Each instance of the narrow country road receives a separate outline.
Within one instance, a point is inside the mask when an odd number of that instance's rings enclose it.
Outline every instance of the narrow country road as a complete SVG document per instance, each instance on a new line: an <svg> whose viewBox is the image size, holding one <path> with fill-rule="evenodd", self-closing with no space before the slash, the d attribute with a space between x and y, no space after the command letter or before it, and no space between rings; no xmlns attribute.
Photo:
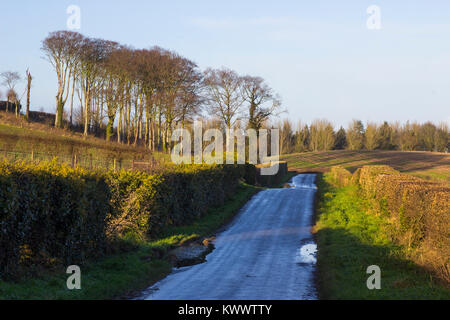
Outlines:
<svg viewBox="0 0 450 320"><path fill-rule="evenodd" d="M176 269L167 277L145 291L140 299L153 300L287 300L317 299L313 278L316 248L310 230L313 221L313 203L316 190L314 173L295 176L291 182L295 188L269 189L260 192L251 199L225 231L217 235L214 251L207 256L207 262L198 265Z"/></svg>

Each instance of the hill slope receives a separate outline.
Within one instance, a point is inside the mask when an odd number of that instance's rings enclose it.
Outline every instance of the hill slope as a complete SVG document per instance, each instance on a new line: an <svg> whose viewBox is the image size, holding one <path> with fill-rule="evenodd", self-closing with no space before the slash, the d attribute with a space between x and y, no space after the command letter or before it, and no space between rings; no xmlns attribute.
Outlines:
<svg viewBox="0 0 450 320"><path fill-rule="evenodd" d="M114 141L108 143L103 139L92 136L84 137L82 134L65 129L57 129L52 126L34 122L26 122L22 115L17 118L12 114L4 112L0 112L0 158L5 158L9 161L26 160L51 160L56 156L60 162L73 163L75 156L77 164L88 168L95 167L107 168L112 167L115 158L118 166L127 168L131 166L133 160L140 161L147 161L152 160L159 161L166 156L159 153L151 153L147 148L136 146L136 147L118 143Z"/></svg>

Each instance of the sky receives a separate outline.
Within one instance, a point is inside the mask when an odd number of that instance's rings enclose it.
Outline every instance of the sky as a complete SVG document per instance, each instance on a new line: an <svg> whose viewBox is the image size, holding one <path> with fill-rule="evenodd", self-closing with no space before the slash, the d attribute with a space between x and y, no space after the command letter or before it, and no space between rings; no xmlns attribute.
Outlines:
<svg viewBox="0 0 450 320"><path fill-rule="evenodd" d="M138 48L149 48L155 45L175 51L198 64L201 69L227 67L243 75L261 76L282 97L283 107L287 112L280 117L309 123L315 119L328 118L336 127L347 126L352 119L377 122L388 121L450 122L450 0L389 0L383 1L347 0L269 1L265 0L217 1L213 0L167 1L145 0L110 1L98 0L46 0L42 1L19 0L0 2L0 71L17 71L24 76L28 67L33 76L31 109L55 112L56 75L50 64L42 58L41 41L52 31L67 30L68 6L75 5L81 9L80 30L74 30L86 35L115 41ZM368 29L367 20L379 22L380 29ZM367 11L371 5L377 5L379 16ZM19 94L24 91L25 84L24 80L18 87ZM0 91L4 93L6 88L0 86Z"/></svg>

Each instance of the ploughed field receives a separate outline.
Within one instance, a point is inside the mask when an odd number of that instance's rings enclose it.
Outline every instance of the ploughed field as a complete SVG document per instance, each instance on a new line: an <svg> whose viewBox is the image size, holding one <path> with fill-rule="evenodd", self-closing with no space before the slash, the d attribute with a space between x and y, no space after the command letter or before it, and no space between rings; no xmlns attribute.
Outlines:
<svg viewBox="0 0 450 320"><path fill-rule="evenodd" d="M341 166L352 172L365 165L388 165L401 172L406 173L428 180L440 181L450 185L450 154L442 153L420 152L382 151L360 151L338 150L340 151L316 152L310 152L285 155L281 156L281 160L287 161L289 169L301 172L328 172L332 166Z"/></svg>

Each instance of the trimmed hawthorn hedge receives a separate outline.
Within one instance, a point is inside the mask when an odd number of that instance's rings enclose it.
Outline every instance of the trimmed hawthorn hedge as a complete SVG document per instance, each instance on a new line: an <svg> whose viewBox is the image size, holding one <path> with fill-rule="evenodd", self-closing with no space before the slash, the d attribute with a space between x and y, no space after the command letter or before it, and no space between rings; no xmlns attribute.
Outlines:
<svg viewBox="0 0 450 320"><path fill-rule="evenodd" d="M98 256L104 250L106 243L105 231L106 219L109 209L110 192L105 180L101 174L80 169L75 170L65 166L60 166L55 163L50 163L38 165L20 164L8 164L4 162L0 164L0 274L12 275L19 271L17 267L38 263L45 264L61 263L70 264L75 261L83 261L88 257Z"/></svg>
<svg viewBox="0 0 450 320"><path fill-rule="evenodd" d="M17 275L22 267L37 265L80 264L89 258L94 258L104 254L112 240L118 237L130 235L146 238L158 235L162 228L169 225L179 225L190 222L206 213L210 207L222 205L238 185L240 179L253 179L256 170L254 166L223 165L219 166L177 166L154 175L136 171L106 172L92 172L82 169L73 169L55 162L36 165L22 163L10 164L3 162L0 166L0 277Z"/></svg>
<svg viewBox="0 0 450 320"><path fill-rule="evenodd" d="M157 175L150 175L135 171L124 171L117 173L110 173L108 179L111 187L113 210L111 222L109 226L108 235L122 235L130 232L139 237L156 237L163 227L170 225L181 225L191 222L206 213L210 207L223 205L224 201L233 193L238 184L239 180L244 178L251 167L233 165L207 166L178 166Z"/></svg>
<svg viewBox="0 0 450 320"><path fill-rule="evenodd" d="M364 166L356 171L353 175L349 172L342 168L332 168L331 175L336 185L343 186L350 184L357 185L361 190L361 194L372 202L373 206L372 210L377 214L387 216L391 224L386 229L391 238L406 247L414 250L414 260L437 273L441 277L450 283L450 188L441 184L427 181L399 172L388 166Z"/></svg>
<svg viewBox="0 0 450 320"><path fill-rule="evenodd" d="M337 186L342 187L349 185L351 182L352 175L351 172L340 166L335 166L330 169L330 173L329 173L333 181Z"/></svg>

